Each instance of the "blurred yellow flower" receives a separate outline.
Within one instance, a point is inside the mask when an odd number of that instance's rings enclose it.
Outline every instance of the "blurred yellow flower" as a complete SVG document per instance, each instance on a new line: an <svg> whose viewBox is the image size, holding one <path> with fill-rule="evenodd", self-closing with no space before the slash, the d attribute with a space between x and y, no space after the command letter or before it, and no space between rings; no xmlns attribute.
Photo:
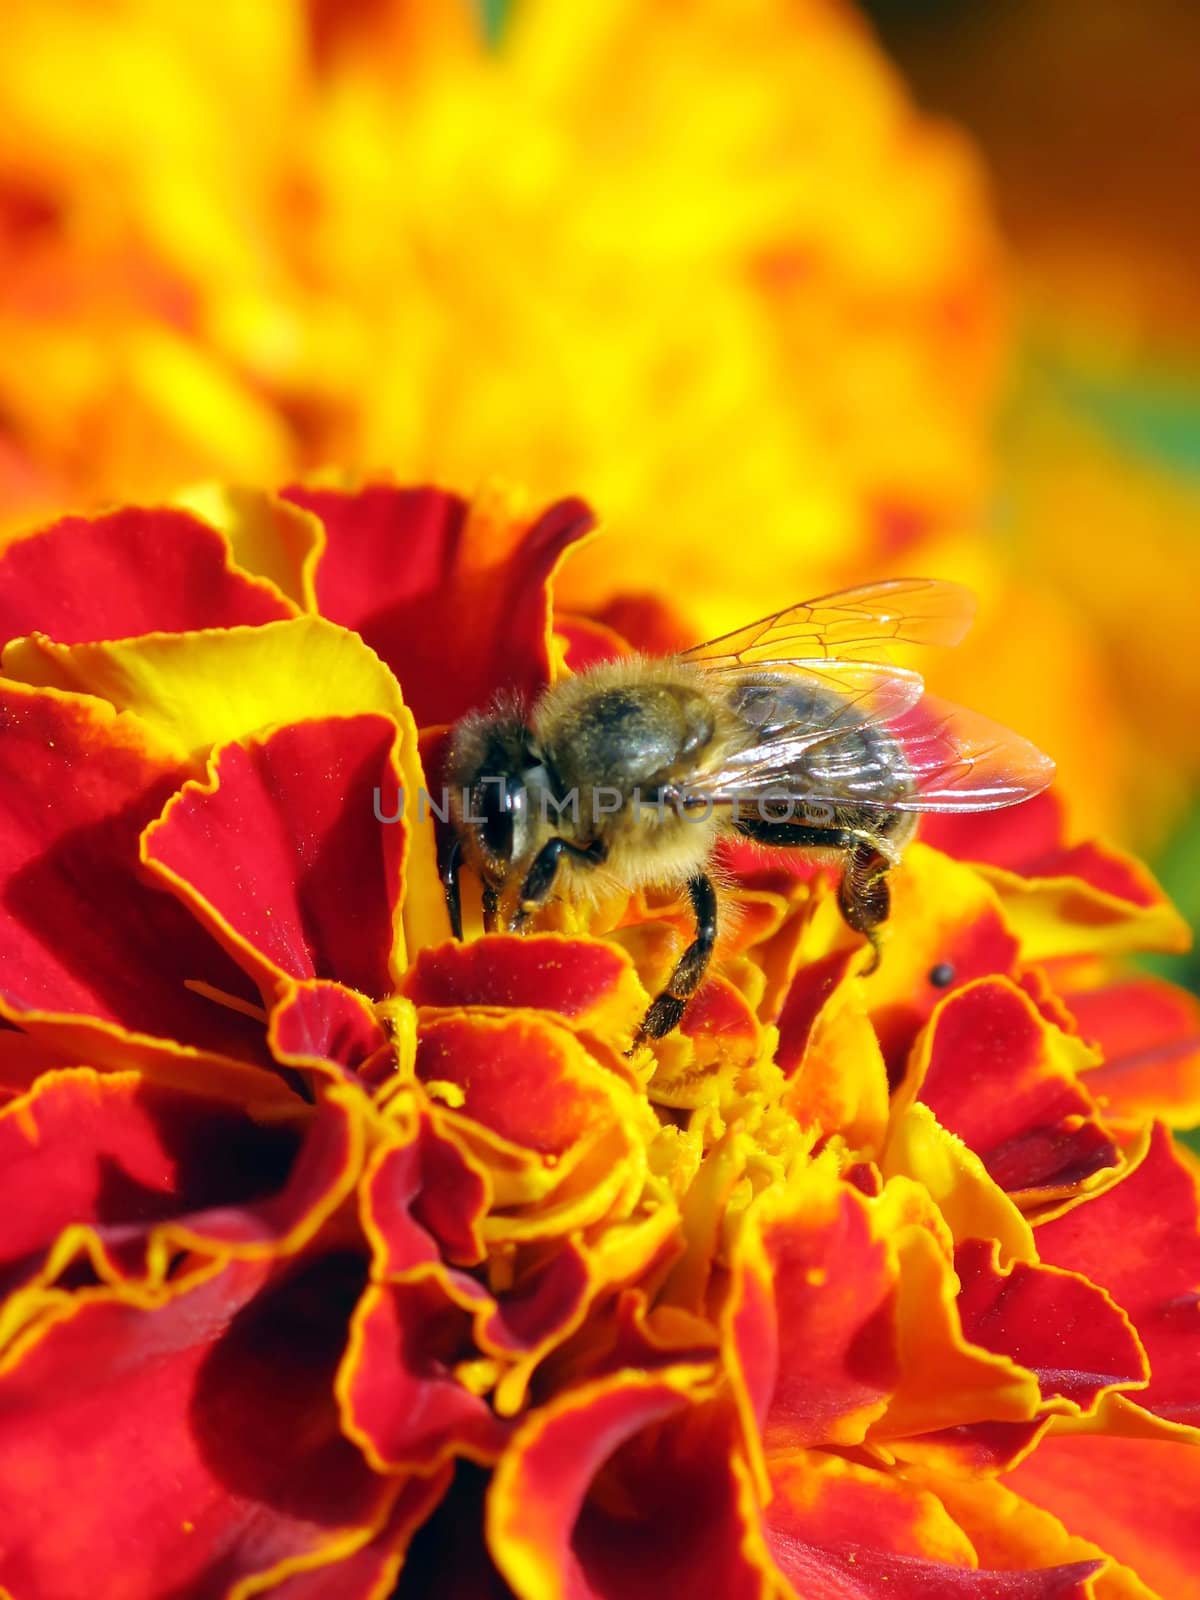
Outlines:
<svg viewBox="0 0 1200 1600"><path fill-rule="evenodd" d="M491 53L467 6L226 6L217 30L206 7L127 0L112 9L60 0L14 6L1 90L5 113L4 186L10 212L4 401L30 454L61 473L76 496L124 493L221 465L260 479L315 460L473 478L498 466L546 492L589 482L637 551L649 503L728 574L735 552L711 533L727 523L780 543L828 542L837 563L970 510L979 484L980 421L992 346L992 248L970 159L958 141L921 123L844 10L825 3L562 8L537 0L520 5L499 54Z"/></svg>

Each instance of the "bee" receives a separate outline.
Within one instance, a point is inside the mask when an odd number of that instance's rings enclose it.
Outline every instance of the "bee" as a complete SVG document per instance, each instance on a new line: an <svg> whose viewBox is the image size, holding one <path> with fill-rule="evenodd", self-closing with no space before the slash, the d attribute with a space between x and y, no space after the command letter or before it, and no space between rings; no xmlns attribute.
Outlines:
<svg viewBox="0 0 1200 1600"><path fill-rule="evenodd" d="M633 1049L676 1028L707 969L718 936L718 902L710 870L719 840L731 838L800 851L840 867L838 902L845 923L872 945L869 972L879 963L890 906L889 877L924 812L986 811L1019 803L1047 787L1054 764L1026 740L982 716L927 695L921 675L888 659L893 644L954 645L968 630L976 609L970 590L943 580L895 579L803 602L671 657L631 656L593 665L547 689L529 709L505 698L460 720L450 734L445 765L451 820L439 843L440 870L454 935L462 938L459 872L464 864L482 880L485 927L521 933L552 895L587 901L617 888L685 889L695 916L696 934L640 1024Z"/></svg>

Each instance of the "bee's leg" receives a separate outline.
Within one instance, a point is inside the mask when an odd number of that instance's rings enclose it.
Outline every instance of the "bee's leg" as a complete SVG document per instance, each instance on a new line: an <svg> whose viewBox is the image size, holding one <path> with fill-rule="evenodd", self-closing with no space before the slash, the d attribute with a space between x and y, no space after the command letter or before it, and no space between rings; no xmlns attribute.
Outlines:
<svg viewBox="0 0 1200 1600"><path fill-rule="evenodd" d="M629 1055L649 1040L663 1037L678 1025L690 999L700 984L708 967L717 936L717 901L712 882L702 873L688 880L688 891L696 918L696 935L679 960L665 988L652 1002L635 1035Z"/></svg>
<svg viewBox="0 0 1200 1600"><path fill-rule="evenodd" d="M559 836L555 836L542 847L534 859L522 885L518 909L511 921L509 932L519 932L532 915L549 897L561 860L565 856L590 866L596 866L604 862L607 852L602 841L596 840L587 846L579 846Z"/></svg>
<svg viewBox="0 0 1200 1600"><path fill-rule="evenodd" d="M875 971L881 959L882 945L881 931L890 913L890 889L886 876L892 864L871 842L859 839L850 849L838 892L838 903L843 917L850 928L864 935L871 944L873 954L871 962L864 970L864 975Z"/></svg>
<svg viewBox="0 0 1200 1600"><path fill-rule="evenodd" d="M461 941L463 933L459 872L461 865L461 843L457 835L440 827L437 831L437 849L438 867L453 937Z"/></svg>
<svg viewBox="0 0 1200 1600"><path fill-rule="evenodd" d="M864 935L872 946L873 958L865 973L873 972L879 964L882 948L881 930L889 915L891 895L886 875L893 863L859 833L842 828L822 828L803 824L750 817L741 819L734 826L737 832L762 844L812 850L837 850L845 853L845 865L838 893L839 908L846 923L853 930Z"/></svg>
<svg viewBox="0 0 1200 1600"><path fill-rule="evenodd" d="M488 933L496 932L498 924L498 905L499 897L497 891L490 885L485 883L482 890L482 911L484 931Z"/></svg>
<svg viewBox="0 0 1200 1600"><path fill-rule="evenodd" d="M778 821L756 817L743 817L731 825L736 833L766 846L815 851L850 851L858 841L858 836L840 828L831 828L788 821Z"/></svg>

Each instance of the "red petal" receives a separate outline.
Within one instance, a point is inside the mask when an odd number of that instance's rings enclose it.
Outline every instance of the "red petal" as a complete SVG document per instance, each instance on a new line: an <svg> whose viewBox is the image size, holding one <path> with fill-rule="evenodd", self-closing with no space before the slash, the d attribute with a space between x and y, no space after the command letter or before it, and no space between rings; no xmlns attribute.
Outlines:
<svg viewBox="0 0 1200 1600"><path fill-rule="evenodd" d="M818 1454L771 1463L773 1496L763 1515L768 1545L782 1574L805 1600L953 1600L1084 1600L1092 1594L1085 1580L1102 1565L1096 1561L1031 1571L979 1571L969 1564L972 1548L933 1498L906 1483ZM930 1559L930 1546L951 1559Z"/></svg>
<svg viewBox="0 0 1200 1600"><path fill-rule="evenodd" d="M951 986L961 986L994 973L1011 971L1017 958L1018 944L1006 928L999 913L989 908L973 921L956 926L947 923L937 941L926 940L930 958L924 966L921 983L912 988L905 999L878 1005L872 992L868 991L868 1003L889 1071L889 1081L895 1081L916 1035L948 991L935 983L932 976L941 966L952 972Z"/></svg>
<svg viewBox="0 0 1200 1600"><path fill-rule="evenodd" d="M460 1453L483 1463L498 1458L508 1431L488 1404L456 1379L454 1366L479 1357L472 1336L473 1313L490 1301L486 1291L465 1275L430 1272L403 1282L371 1287L355 1313L353 1335L338 1381L348 1430L381 1472L405 1467L425 1472Z"/></svg>
<svg viewBox="0 0 1200 1600"><path fill-rule="evenodd" d="M1009 1192L1030 1194L1072 1186L1091 1173L1116 1163L1117 1150L1094 1118L1095 1106L1074 1075L1079 1046L1050 1027L1021 990L1002 978L980 980L950 996L936 1014L921 1051L928 1064L917 1094L942 1123L977 1151L992 1177Z"/></svg>
<svg viewBox="0 0 1200 1600"><path fill-rule="evenodd" d="M1169 1133L1157 1126L1145 1157L1120 1181L1035 1230L1040 1258L1078 1272L1104 1287L1128 1313L1150 1358L1150 1387L1130 1399L1171 1422L1200 1425L1200 1237L1196 1186L1174 1151Z"/></svg>
<svg viewBox="0 0 1200 1600"><path fill-rule="evenodd" d="M1066 1002L1076 1019L1082 1036L1098 1046L1107 1063L1121 1064L1124 1059L1184 1040L1200 1048L1200 1004L1192 994L1157 978L1132 978L1091 990L1072 990L1065 995ZM1095 1082L1103 1066L1090 1073L1089 1082Z"/></svg>
<svg viewBox="0 0 1200 1600"><path fill-rule="evenodd" d="M858 960L858 952L852 947L831 954L801 967L791 982L778 1022L780 1035L776 1061L787 1076L792 1076L801 1065L816 1022L828 1000Z"/></svg>
<svg viewBox="0 0 1200 1600"><path fill-rule="evenodd" d="M198 1246L251 1253L280 1248L291 1234L310 1234L346 1193L356 1170L356 1132L345 1104L327 1097L312 1113L290 1124L258 1122L245 1110L227 1102L158 1085L133 1074L102 1075L81 1069L47 1075L27 1097L0 1113L0 1263L8 1286L36 1271L64 1228L72 1227L72 1253L85 1246L83 1227L94 1230L93 1265L113 1277L165 1269L175 1251Z"/></svg>
<svg viewBox="0 0 1200 1600"><path fill-rule="evenodd" d="M1089 1561L1043 1569L1007 1571L956 1568L911 1557L900 1557L858 1544L823 1553L823 1558L795 1543L784 1532L780 1549L772 1549L780 1566L806 1600L931 1600L1040 1600L1092 1600L1095 1592L1088 1580L1103 1569L1102 1561ZM853 1560L851 1587L846 1586L846 1564Z"/></svg>
<svg viewBox="0 0 1200 1600"><path fill-rule="evenodd" d="M1038 1435L1046 1430L1050 1419L1043 1417L1028 1421L979 1422L930 1431L905 1440L889 1441L889 1446L903 1459L915 1459L919 1462L943 1466L957 1476L983 1476L1004 1470L1027 1451Z"/></svg>
<svg viewBox="0 0 1200 1600"><path fill-rule="evenodd" d="M1004 1480L1008 1487L1060 1518L1070 1532L1092 1540L1117 1561L1124 1563L1166 1600L1182 1600L1196 1593L1196 1575L1200 1562L1200 1451L1192 1444L1090 1435L1077 1437L1049 1437Z"/></svg>
<svg viewBox="0 0 1200 1600"><path fill-rule="evenodd" d="M614 630L586 617L558 614L554 618L555 634L563 649L566 663L572 673L577 673L589 666L622 658L630 653L631 646Z"/></svg>
<svg viewBox="0 0 1200 1600"><path fill-rule="evenodd" d="M208 785L189 783L147 834L143 850L147 863L204 919L264 988L279 976L332 979L379 998L393 989L390 967L407 831L404 823L382 824L374 813L373 790L393 796L401 778L393 750L398 730L385 716L370 715L290 725L249 746L227 745L214 756Z"/></svg>
<svg viewBox="0 0 1200 1600"><path fill-rule="evenodd" d="M296 983L272 1010L269 1021L269 1041L276 1060L281 1064L302 1069L335 1065L350 1074L384 1078L395 1071L395 1051L385 1029L363 997L339 984L320 981Z"/></svg>
<svg viewBox="0 0 1200 1600"><path fill-rule="evenodd" d="M898 1371L893 1324L895 1269L885 1242L872 1238L868 1207L856 1189L821 1183L816 1176L765 1211L753 1232L748 1228L735 1262L726 1319L738 1375L769 1451L784 1451L821 1443L857 1443L895 1385Z"/></svg>
<svg viewBox="0 0 1200 1600"><path fill-rule="evenodd" d="M1024 863L1020 870L1022 876L1033 878L1074 877L1118 899L1140 906L1154 906L1162 900L1162 893L1155 882L1135 860L1095 841L1086 841L1070 847L1063 846Z"/></svg>
<svg viewBox="0 0 1200 1600"><path fill-rule="evenodd" d="M589 1300L592 1283L587 1256L580 1245L569 1240L559 1251L520 1275L510 1290L500 1296L495 1311L480 1319L476 1330L482 1347L495 1354L511 1357L537 1358L557 1344L580 1323Z"/></svg>
<svg viewBox="0 0 1200 1600"><path fill-rule="evenodd" d="M695 636L686 623L657 593L635 593L616 596L594 615L594 619L603 626L613 631L635 649L650 655L669 655L677 653L696 642Z"/></svg>
<svg viewBox="0 0 1200 1600"><path fill-rule="evenodd" d="M586 1133L613 1121L614 1109L603 1071L568 1032L525 1012L506 1017L445 1016L431 1019L422 1030L418 1046L417 1073L422 1080L455 1083L464 1093L463 1113L514 1143L547 1154L560 1155ZM624 1087L613 1077L613 1090Z"/></svg>
<svg viewBox="0 0 1200 1600"><path fill-rule="evenodd" d="M1047 959L1090 949L1185 949L1186 931L1151 874L1134 858L1096 840L1065 846L1061 802L1049 791L1024 804L989 816L924 818L921 837L953 855L999 870L986 875L999 887L1026 952L1032 959Z"/></svg>
<svg viewBox="0 0 1200 1600"><path fill-rule="evenodd" d="M466 1267L481 1262L485 1250L478 1228L492 1198L486 1176L459 1148L455 1142L438 1131L428 1114L421 1114L413 1137L403 1144L386 1147L375 1157L362 1193L364 1225L373 1242L376 1275L386 1279L409 1271L414 1267L443 1259Z"/></svg>
<svg viewBox="0 0 1200 1600"><path fill-rule="evenodd" d="M53 1042L31 1036L0 1016L0 1102L15 1099L28 1090L41 1074L59 1068L72 1067L78 1059L78 1053Z"/></svg>
<svg viewBox="0 0 1200 1600"><path fill-rule="evenodd" d="M64 644L134 636L154 631L173 632L261 623L296 615L296 609L271 584L233 567L227 542L217 530L183 510L126 508L95 519L67 518L38 533L9 544L0 555L0 643L38 631Z"/></svg>
<svg viewBox="0 0 1200 1600"><path fill-rule="evenodd" d="M138 837L185 776L175 763L151 747L133 725L99 703L3 684L0 691L0 886L7 914L0 922L0 999L17 1019L26 1012L66 1013L244 1057L261 1050L262 1026L185 988L185 980L198 980L253 1002L258 998L238 969L170 895L144 886L138 874Z"/></svg>
<svg viewBox="0 0 1200 1600"><path fill-rule="evenodd" d="M889 1090L886 1067L875 1032L863 1006L860 983L833 983L821 997L824 1003L812 1018L804 1017L801 1028L796 1027L796 1009L790 997L781 1022L781 1044L776 1060L790 1078L781 1102L804 1130L815 1130L818 1138L837 1133L852 1150L879 1152L886 1135L889 1112Z"/></svg>
<svg viewBox="0 0 1200 1600"><path fill-rule="evenodd" d="M378 484L355 493L294 487L284 496L319 515L329 540L315 579L319 606L323 615L355 629L395 671L419 725L452 722L505 687L531 697L549 681L549 580L564 551L592 527L592 515L579 500L559 501L531 524L497 527L453 495L431 488L403 489Z"/></svg>
<svg viewBox="0 0 1200 1600"><path fill-rule="evenodd" d="M454 942L421 951L404 981L402 992L418 1006L443 1007L473 1006L551 1010L578 1025L595 1027L609 1017L614 1032L635 1022L646 1001L628 956L616 945L595 940L573 939L547 934L515 939L506 935L489 935L466 944Z"/></svg>
<svg viewBox="0 0 1200 1600"><path fill-rule="evenodd" d="M1014 980L1033 1002L1044 1019L1064 1032L1074 1034L1079 1032L1074 1017L1059 994L1052 985L1046 969L1039 966L1031 966L1015 975Z"/></svg>
<svg viewBox="0 0 1200 1600"><path fill-rule="evenodd" d="M363 1135L358 1120L361 1105L352 1091L332 1088L323 1094L306 1124L302 1124L303 1140L282 1188L253 1207L233 1207L226 1201L181 1219L180 1240L230 1253L258 1254L265 1249L292 1249L312 1236L350 1190L361 1166Z"/></svg>
<svg viewBox="0 0 1200 1600"><path fill-rule="evenodd" d="M1046 962L1089 955L1106 956L1141 950L1185 951L1191 942L1188 927L1148 871L1138 862L1104 846L1089 844L1054 853L1015 872L1003 868L979 867L982 877L994 886L1004 905L1006 918L1019 938L1025 960Z"/></svg>
<svg viewBox="0 0 1200 1600"><path fill-rule="evenodd" d="M1064 826L1063 804L1057 788L1052 787L1020 805L986 813L925 815L921 819L920 836L923 841L959 860L984 863L1024 873L1028 862L1044 858L1060 847Z"/></svg>
<svg viewBox="0 0 1200 1600"><path fill-rule="evenodd" d="M955 1251L955 1269L961 1282L958 1306L966 1338L995 1353L1006 1355L1036 1374L1043 1400L1066 1399L1087 1411L1105 1390L1140 1385L1149 1374L1143 1353L1127 1322L1104 1293L1080 1276L1017 1261L1007 1273L999 1270L997 1241L969 1240Z"/></svg>
<svg viewBox="0 0 1200 1600"><path fill-rule="evenodd" d="M78 1298L12 1354L0 1382L0 1519L5 1531L0 1578L14 1593L66 1600L79 1594L82 1573L95 1594L155 1600L169 1593L222 1595L240 1579L344 1544L348 1529L374 1530L389 1508L390 1486L372 1473L340 1431L331 1383L345 1337L347 1312L362 1284L358 1262L329 1256L274 1277L266 1263L235 1263L189 1288L165 1290L142 1306L110 1297ZM47 1515L48 1486L53 1486L54 1516Z"/></svg>
<svg viewBox="0 0 1200 1600"><path fill-rule="evenodd" d="M748 1556L751 1511L736 1457L736 1427L724 1408L694 1406L671 1382L628 1373L578 1388L532 1414L501 1459L488 1496L487 1541L496 1564L521 1600L660 1600L663 1595L714 1594L725 1600L765 1600L770 1591L766 1574Z"/></svg>
<svg viewBox="0 0 1200 1600"><path fill-rule="evenodd" d="M679 1026L679 1034L692 1042L695 1051L694 1062L699 1069L717 1059L729 1065L749 1065L761 1052L761 1035L756 1018L744 996L726 979L715 975L705 980L690 1003Z"/></svg>
<svg viewBox="0 0 1200 1600"><path fill-rule="evenodd" d="M1100 1049L1104 1063L1087 1073L1086 1086L1112 1114L1138 1121L1159 1114L1173 1126L1192 1127L1200 1117L1200 1004L1192 994L1156 978L1133 979L1092 990L1070 992L1064 997L1082 1036Z"/></svg>
<svg viewBox="0 0 1200 1600"><path fill-rule="evenodd" d="M900 869L892 875L891 937L877 969L864 980L867 1005L894 1085L899 1081L912 1043L937 1006L951 993L978 978L1012 972L1020 954L1017 939L1005 923L996 894L975 870L950 861L918 842L910 846Z"/></svg>

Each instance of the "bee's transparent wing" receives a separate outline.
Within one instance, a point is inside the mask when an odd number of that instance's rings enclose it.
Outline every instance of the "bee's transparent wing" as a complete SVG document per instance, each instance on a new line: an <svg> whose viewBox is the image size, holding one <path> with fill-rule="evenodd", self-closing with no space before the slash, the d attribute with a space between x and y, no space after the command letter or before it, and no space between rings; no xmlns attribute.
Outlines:
<svg viewBox="0 0 1200 1600"><path fill-rule="evenodd" d="M760 668L742 669L725 677L723 698L745 729L745 747L733 750L722 740L719 757L699 766L688 782L689 793L719 802L755 782L767 787L778 784L781 774L794 773L807 753L835 734L848 735L891 724L918 705L925 691L922 677L911 670L867 662L830 660L772 661Z"/></svg>
<svg viewBox="0 0 1200 1600"><path fill-rule="evenodd" d="M884 730L900 749L908 793L889 796L880 792L879 756L872 772L872 759L850 742L829 738L810 753L806 773L814 789L824 798L848 800L882 809L918 812L968 812L998 809L1022 802L1047 789L1055 774L1055 763L1028 740L982 714L928 695Z"/></svg>
<svg viewBox="0 0 1200 1600"><path fill-rule="evenodd" d="M797 604L680 653L681 660L717 671L814 659L886 660L888 646L904 643L945 646L957 644L969 629L975 613L974 595L963 586L943 579L890 579Z"/></svg>
<svg viewBox="0 0 1200 1600"><path fill-rule="evenodd" d="M1055 764L1027 740L985 716L926 694L891 720L879 724L879 737L862 738L862 727L834 727L802 745L768 739L726 760L719 773L706 774L691 789L697 796L720 804L786 798L811 803L852 806L882 811L929 812L968 812L998 809L1022 802L1043 791L1054 778Z"/></svg>

